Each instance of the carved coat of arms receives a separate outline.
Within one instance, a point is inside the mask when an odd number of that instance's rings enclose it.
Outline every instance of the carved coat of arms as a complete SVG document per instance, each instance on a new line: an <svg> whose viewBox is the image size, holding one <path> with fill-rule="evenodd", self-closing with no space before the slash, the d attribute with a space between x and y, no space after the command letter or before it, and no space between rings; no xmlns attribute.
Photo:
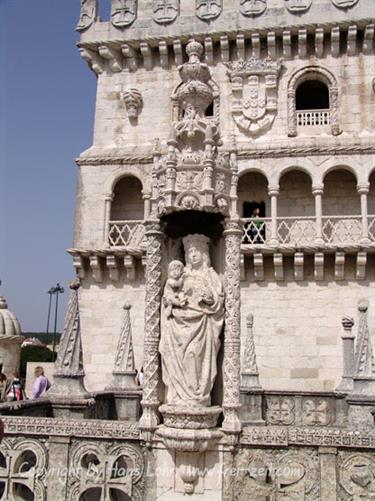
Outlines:
<svg viewBox="0 0 375 501"><path fill-rule="evenodd" d="M286 7L290 12L294 13L298 13L303 12L309 9L312 3L312 0L285 0L285 3Z"/></svg>
<svg viewBox="0 0 375 501"><path fill-rule="evenodd" d="M254 16L262 14L266 9L267 5L267 0L240 0L240 10L243 15L248 16Z"/></svg>
<svg viewBox="0 0 375 501"><path fill-rule="evenodd" d="M76 30L81 31L87 29L95 20L97 14L98 6L98 0L81 0L81 7L80 16Z"/></svg>
<svg viewBox="0 0 375 501"><path fill-rule="evenodd" d="M336 6L340 8L349 8L354 6L358 1L359 0L332 0L332 3Z"/></svg>
<svg viewBox="0 0 375 501"><path fill-rule="evenodd" d="M252 137L259 135L263 132L271 127L277 113L277 89L278 79L282 64L282 61L274 61L269 58L262 60L253 57L247 61L241 60L234 63L228 63L229 74L232 84L232 92L233 96L232 107L232 112L234 120L239 128Z"/></svg>
<svg viewBox="0 0 375 501"><path fill-rule="evenodd" d="M153 17L154 21L161 24L165 24L173 22L179 14L179 0L153 0Z"/></svg>
<svg viewBox="0 0 375 501"><path fill-rule="evenodd" d="M210 20L215 18L221 13L222 9L222 0L196 0L196 14L200 19L205 20Z"/></svg>
<svg viewBox="0 0 375 501"><path fill-rule="evenodd" d="M114 26L119 27L124 27L129 25L136 19L137 15L137 0L112 0L111 7L111 21Z"/></svg>

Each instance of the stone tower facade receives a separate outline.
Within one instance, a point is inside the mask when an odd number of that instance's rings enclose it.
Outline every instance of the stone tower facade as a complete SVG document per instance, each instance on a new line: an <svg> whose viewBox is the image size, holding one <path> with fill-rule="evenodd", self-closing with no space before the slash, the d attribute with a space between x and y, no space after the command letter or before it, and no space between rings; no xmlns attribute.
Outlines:
<svg viewBox="0 0 375 501"><path fill-rule="evenodd" d="M78 158L78 187L74 242L70 252L80 284L75 282L56 369L55 385L44 402L15 409L5 405L3 413L23 415L5 418L7 437L1 453L6 459L30 450L37 464L31 471L42 499L110 499L176 501L181 499L214 500L354 501L375 499L375 372L373 319L375 303L375 121L374 0L112 0L109 20L99 19L97 0L81 0L79 53L98 79L93 145ZM43 461L68 467L64 479L45 475ZM142 392L134 384L135 369L145 370ZM10 461L5 480L10 487L17 477ZM92 464L99 475L90 475Z"/></svg>

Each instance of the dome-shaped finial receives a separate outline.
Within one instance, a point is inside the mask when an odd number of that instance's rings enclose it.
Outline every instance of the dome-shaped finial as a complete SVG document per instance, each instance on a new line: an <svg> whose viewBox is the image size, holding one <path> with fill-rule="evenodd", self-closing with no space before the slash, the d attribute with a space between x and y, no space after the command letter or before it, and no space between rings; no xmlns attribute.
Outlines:
<svg viewBox="0 0 375 501"><path fill-rule="evenodd" d="M194 62L198 61L199 62L204 50L203 45L199 42L193 39L191 40L190 40L186 47L186 52L189 57L189 62Z"/></svg>

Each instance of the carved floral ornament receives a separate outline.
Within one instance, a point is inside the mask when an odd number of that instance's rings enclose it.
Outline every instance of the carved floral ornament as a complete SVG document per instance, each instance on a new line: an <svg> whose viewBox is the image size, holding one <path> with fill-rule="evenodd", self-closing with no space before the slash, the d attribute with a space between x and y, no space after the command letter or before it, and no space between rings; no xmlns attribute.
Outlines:
<svg viewBox="0 0 375 501"><path fill-rule="evenodd" d="M263 60L253 57L246 61L242 59L234 63L227 63L229 77L232 83L232 91L233 95L232 108L232 112L234 120L238 127L250 136L255 137L267 130L271 127L277 113L277 88L280 71L283 64L282 60L275 61L270 58Z"/></svg>
<svg viewBox="0 0 375 501"><path fill-rule="evenodd" d="M176 19L179 14L180 4L180 0L153 0L152 6L153 12L153 17L154 21L160 24L167 24L172 22Z"/></svg>

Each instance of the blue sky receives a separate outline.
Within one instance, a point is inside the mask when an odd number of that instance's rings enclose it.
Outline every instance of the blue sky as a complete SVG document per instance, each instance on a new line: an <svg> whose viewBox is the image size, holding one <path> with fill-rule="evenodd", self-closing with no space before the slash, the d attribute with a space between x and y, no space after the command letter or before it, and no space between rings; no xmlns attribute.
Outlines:
<svg viewBox="0 0 375 501"><path fill-rule="evenodd" d="M75 45L78 39L75 29L79 14L79 0L0 0L0 213L0 277L3 283L0 293L6 297L10 308L19 318L23 331L44 331L46 326L48 299L47 289L59 282L64 286L66 291L61 302L58 325L61 330L68 294L68 284L74 273L71 257L65 251L72 245L76 176L76 166L74 160L80 153L91 145L96 85L95 76L80 58Z"/></svg>

